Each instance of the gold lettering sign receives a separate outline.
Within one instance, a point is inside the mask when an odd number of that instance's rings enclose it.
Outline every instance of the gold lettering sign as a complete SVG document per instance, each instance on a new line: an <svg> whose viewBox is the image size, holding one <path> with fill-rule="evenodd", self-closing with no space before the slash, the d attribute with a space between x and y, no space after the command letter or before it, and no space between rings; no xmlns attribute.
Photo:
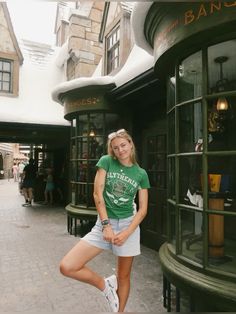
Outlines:
<svg viewBox="0 0 236 314"><path fill-rule="evenodd" d="M67 113L72 112L74 112L78 110L87 106L89 107L98 105L101 101L99 97L87 97L89 98L84 98L75 100L67 101L65 104L65 108Z"/></svg>
<svg viewBox="0 0 236 314"><path fill-rule="evenodd" d="M198 20L202 17L206 17L209 15L213 14L222 10L222 7L226 7L227 8L236 6L236 1L232 2L227 2L217 1L215 2L211 2L203 4L200 5L195 11L191 9L191 10L186 11L184 14L184 25L187 25L193 22Z"/></svg>

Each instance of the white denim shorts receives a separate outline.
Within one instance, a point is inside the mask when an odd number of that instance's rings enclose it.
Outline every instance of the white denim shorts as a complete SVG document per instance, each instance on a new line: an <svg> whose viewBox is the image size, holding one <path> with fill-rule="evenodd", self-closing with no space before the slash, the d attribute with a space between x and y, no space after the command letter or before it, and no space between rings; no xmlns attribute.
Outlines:
<svg viewBox="0 0 236 314"><path fill-rule="evenodd" d="M101 221L99 217L98 218L95 225L89 233L85 235L82 239L86 241L90 244L96 247L106 250L111 250L114 255L126 257L131 256L135 256L140 254L140 227L138 226L132 234L128 238L122 246L118 246L104 240L103 237ZM110 223L115 234L120 232L123 230L127 229L133 219L133 216L121 219L109 219Z"/></svg>

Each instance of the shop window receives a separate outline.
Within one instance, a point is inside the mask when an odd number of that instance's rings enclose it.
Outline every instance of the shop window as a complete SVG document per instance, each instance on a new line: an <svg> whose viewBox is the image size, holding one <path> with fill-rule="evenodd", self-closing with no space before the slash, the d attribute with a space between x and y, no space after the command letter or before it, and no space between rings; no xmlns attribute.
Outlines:
<svg viewBox="0 0 236 314"><path fill-rule="evenodd" d="M173 154L175 151L175 110L173 110L169 112L168 117L168 143L167 141L168 148L167 150L169 154Z"/></svg>
<svg viewBox="0 0 236 314"><path fill-rule="evenodd" d="M202 92L202 80L201 82L202 74L202 63L201 52L198 52L183 60L181 64L179 66L179 74L178 72L179 78L179 87L178 94L179 102L181 102L201 96Z"/></svg>
<svg viewBox="0 0 236 314"><path fill-rule="evenodd" d="M197 211L187 210L181 209L180 214L180 218L181 240L181 251L182 255L187 257L196 262L201 264L203 257L202 253L203 247L203 239L202 232L203 224L202 211Z"/></svg>
<svg viewBox="0 0 236 314"><path fill-rule="evenodd" d="M119 67L120 49L120 28L118 25L117 27L113 29L109 35L108 35L106 40L107 58L107 74L111 73L114 70Z"/></svg>
<svg viewBox="0 0 236 314"><path fill-rule="evenodd" d="M109 113L89 113L87 114L81 114L76 118L71 121L71 151L70 156L71 164L70 168L71 194L71 203L73 206L77 206L81 208L94 208L95 206L93 199L93 186L96 170L96 163L103 154L106 154L106 148L107 134L119 128L118 118L117 115Z"/></svg>
<svg viewBox="0 0 236 314"><path fill-rule="evenodd" d="M12 65L11 61L2 59L0 59L0 92L9 93L11 93L12 89Z"/></svg>
<svg viewBox="0 0 236 314"><path fill-rule="evenodd" d="M167 172L168 178L168 184L167 186L168 198L174 201L176 200L175 191L175 158L173 157L169 157L168 160L168 174Z"/></svg>
<svg viewBox="0 0 236 314"><path fill-rule="evenodd" d="M175 94L176 90L175 85L176 81L174 73L170 73L172 74L168 77L167 84L167 90L168 106L168 110L171 110L169 109L174 108L175 104Z"/></svg>
<svg viewBox="0 0 236 314"><path fill-rule="evenodd" d="M172 70L167 77L167 89L168 141L168 167L167 180L168 192L169 242L178 255L187 258L190 262L202 264L203 267L209 267L214 271L222 271L236 274L235 236L236 208L236 85L236 56L233 52L236 45L235 40L230 40L206 48L188 56L179 63L174 64L177 71ZM172 76L175 71L176 76Z"/></svg>
<svg viewBox="0 0 236 314"><path fill-rule="evenodd" d="M202 112L201 103L192 103L194 104L183 105L178 108L179 112L179 135L180 139L179 144L179 151L182 152L190 152L194 150L199 150L197 145L199 145L202 141ZM184 141L182 140L184 137Z"/></svg>
<svg viewBox="0 0 236 314"><path fill-rule="evenodd" d="M209 82L208 86L209 94L213 93L217 93L235 90L236 88L236 69L235 54L230 53L228 52L235 51L236 47L236 40L231 40L209 47L208 50L208 64L209 72L208 74L209 78Z"/></svg>

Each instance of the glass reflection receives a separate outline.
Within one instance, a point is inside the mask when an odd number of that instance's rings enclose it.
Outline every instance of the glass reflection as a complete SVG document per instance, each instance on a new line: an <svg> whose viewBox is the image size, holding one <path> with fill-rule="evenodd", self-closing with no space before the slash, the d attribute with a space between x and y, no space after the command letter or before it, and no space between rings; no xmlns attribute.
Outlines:
<svg viewBox="0 0 236 314"><path fill-rule="evenodd" d="M186 157L180 157L179 165L180 169L179 186L179 190L180 196L179 194L180 203L183 203L201 208L203 207L202 190L202 161L201 156L188 156Z"/></svg>
<svg viewBox="0 0 236 314"><path fill-rule="evenodd" d="M171 244L175 247L176 245L176 213L175 206L169 203L168 206L170 220L169 221L169 229L170 235L169 239Z"/></svg>
<svg viewBox="0 0 236 314"><path fill-rule="evenodd" d="M202 52L198 52L183 60L181 64L179 66L179 97L178 102L182 102L188 100L193 99L197 97L200 97L202 93Z"/></svg>
<svg viewBox="0 0 236 314"><path fill-rule="evenodd" d="M208 71L209 83L209 93L214 93L226 91L235 90L236 88L236 69L235 58L231 57L228 57L227 51L235 51L236 47L236 43L235 40L231 40L209 47L208 50L208 67L209 73Z"/></svg>
<svg viewBox="0 0 236 314"><path fill-rule="evenodd" d="M216 105L216 98L208 102L208 127L209 137L210 141L208 149L212 151L227 150L236 150L236 136L235 138L236 130L236 97L228 97L229 104L229 108L226 110L217 110Z"/></svg>
<svg viewBox="0 0 236 314"><path fill-rule="evenodd" d="M174 107L175 103L175 96L176 84L176 80L173 72L169 78L168 77L167 84L167 109L169 110Z"/></svg>
<svg viewBox="0 0 236 314"><path fill-rule="evenodd" d="M201 212L181 209L181 240L182 254L192 260L194 260L199 263L202 263L203 237L202 232L203 226L202 221L203 221Z"/></svg>
<svg viewBox="0 0 236 314"><path fill-rule="evenodd" d="M172 154L175 153L175 111L173 110L168 116L168 154Z"/></svg>
<svg viewBox="0 0 236 314"><path fill-rule="evenodd" d="M180 137L179 146L180 152L190 152L197 151L198 149L197 145L202 139L202 112L201 103L193 103L195 104L190 104L181 106L179 109L179 139Z"/></svg>

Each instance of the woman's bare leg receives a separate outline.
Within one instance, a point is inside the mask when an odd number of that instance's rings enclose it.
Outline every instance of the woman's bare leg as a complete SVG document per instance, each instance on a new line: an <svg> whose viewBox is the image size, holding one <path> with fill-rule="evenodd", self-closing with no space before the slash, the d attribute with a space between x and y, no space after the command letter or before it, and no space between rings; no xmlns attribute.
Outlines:
<svg viewBox="0 0 236 314"><path fill-rule="evenodd" d="M60 270L62 274L66 276L89 284L101 290L104 290L105 284L104 278L99 275L85 265L96 256L104 250L91 245L84 240L80 240L77 245L74 246L62 260L60 264Z"/></svg>
<svg viewBox="0 0 236 314"><path fill-rule="evenodd" d="M130 278L132 265L133 261L133 257L118 257L117 277L118 281L118 288L117 292L119 299L119 312L123 312L125 308L128 298L130 290Z"/></svg>

